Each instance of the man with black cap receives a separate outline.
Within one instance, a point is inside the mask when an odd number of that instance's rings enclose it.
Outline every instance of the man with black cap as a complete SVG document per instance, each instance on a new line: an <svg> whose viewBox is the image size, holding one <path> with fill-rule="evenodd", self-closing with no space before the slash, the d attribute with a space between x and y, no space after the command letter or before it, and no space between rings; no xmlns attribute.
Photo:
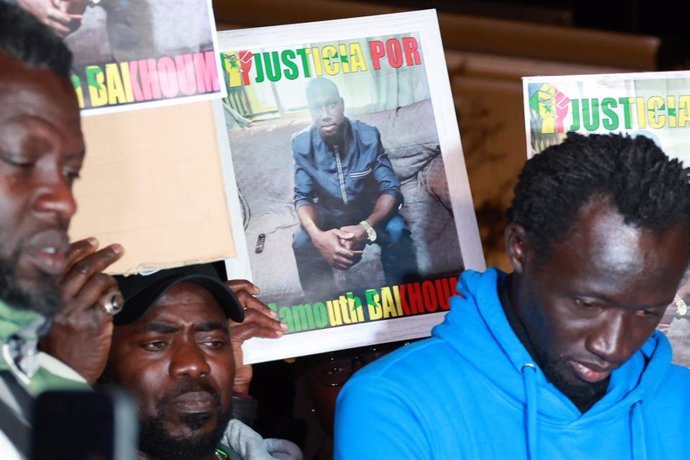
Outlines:
<svg viewBox="0 0 690 460"><path fill-rule="evenodd" d="M125 308L115 318L115 329L104 381L119 384L131 392L139 404L140 430L140 458L155 459L271 458L270 451L290 449L301 455L295 446L284 441L263 440L248 427L235 420L230 423L233 389L247 390L248 381L236 381L236 364L242 369L241 342L250 336L280 337L285 329L275 318L275 314L255 297L256 289L250 282L237 281L224 285L213 265L193 265L156 272L148 276L115 277L125 298Z"/></svg>

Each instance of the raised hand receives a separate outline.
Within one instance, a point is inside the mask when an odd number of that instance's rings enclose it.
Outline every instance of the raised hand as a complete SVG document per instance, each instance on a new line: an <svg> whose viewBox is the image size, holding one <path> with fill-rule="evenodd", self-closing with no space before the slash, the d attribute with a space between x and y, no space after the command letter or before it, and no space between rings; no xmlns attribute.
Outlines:
<svg viewBox="0 0 690 460"><path fill-rule="evenodd" d="M62 299L62 307L54 318L50 333L41 340L40 348L69 365L92 384L99 378L106 364L113 331L112 315L107 312L103 302L119 292L114 278L102 271L121 258L124 253L122 246L116 243L98 250L98 242L94 237L71 243L68 255L68 263L64 273L58 284Z"/></svg>
<svg viewBox="0 0 690 460"><path fill-rule="evenodd" d="M274 338L282 337L288 326L277 321L277 313L255 297L260 291L254 284L246 280L231 280L226 282L227 286L231 289L245 310L245 319L240 324L230 320L231 339L235 361L236 371L233 390L239 393L247 394L253 373L251 365L244 365L242 345L245 341L253 337Z"/></svg>

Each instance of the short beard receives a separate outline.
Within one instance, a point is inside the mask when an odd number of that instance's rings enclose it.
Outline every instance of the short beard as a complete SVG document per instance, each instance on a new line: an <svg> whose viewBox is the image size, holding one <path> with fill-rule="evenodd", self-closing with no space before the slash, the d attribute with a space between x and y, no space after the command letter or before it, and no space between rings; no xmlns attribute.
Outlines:
<svg viewBox="0 0 690 460"><path fill-rule="evenodd" d="M584 382L576 384L567 380L563 377L567 364L561 361L546 361L542 367L544 373L548 381L561 391L564 395L570 399L581 412L585 412L604 396L608 387L609 380L608 378L600 382L594 383L588 383Z"/></svg>
<svg viewBox="0 0 690 460"><path fill-rule="evenodd" d="M15 270L18 264L18 254L13 254L9 259L0 259L0 299L12 307L19 309L33 311L40 314L49 319L55 315L61 306L61 298L55 277L42 273L39 281L37 287L27 290L23 288L17 283Z"/></svg>
<svg viewBox="0 0 690 460"><path fill-rule="evenodd" d="M194 460L207 460L212 457L223 435L231 416L230 410L223 410L218 393L212 392L217 399L216 404L217 409L215 415L218 423L215 430L207 435L197 439L192 439L181 436L172 436L166 430L160 416L154 416L141 421L139 437L139 450L157 459L171 459L176 458ZM199 430L212 416L208 414L190 414L184 418L185 425L194 430ZM167 403L173 397L165 396L157 405L157 414L162 414ZM175 395L194 390L197 387L183 389ZM209 389L204 386L204 391Z"/></svg>

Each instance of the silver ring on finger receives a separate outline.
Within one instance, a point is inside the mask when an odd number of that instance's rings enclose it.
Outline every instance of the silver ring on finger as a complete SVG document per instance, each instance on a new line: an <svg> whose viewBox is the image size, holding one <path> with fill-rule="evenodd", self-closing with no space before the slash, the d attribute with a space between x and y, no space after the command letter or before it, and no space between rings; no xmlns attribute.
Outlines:
<svg viewBox="0 0 690 460"><path fill-rule="evenodd" d="M113 288L108 291L99 299L99 303L103 308L107 314L113 316L119 313L122 309L124 305L124 297L118 289Z"/></svg>

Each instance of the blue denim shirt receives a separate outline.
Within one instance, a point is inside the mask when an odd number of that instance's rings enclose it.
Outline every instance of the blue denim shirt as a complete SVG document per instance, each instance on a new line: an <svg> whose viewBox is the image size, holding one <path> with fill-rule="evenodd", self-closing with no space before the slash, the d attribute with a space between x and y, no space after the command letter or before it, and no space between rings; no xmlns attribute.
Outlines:
<svg viewBox="0 0 690 460"><path fill-rule="evenodd" d="M321 217L332 222L345 220L355 222L366 218L371 212L379 195L386 194L393 196L399 204L403 199L400 190L400 182L393 170L389 159L381 143L378 129L360 121L345 118L345 141L340 148L330 146L323 141L316 127L311 126L293 135L291 140L295 173L294 200L296 210L305 205L317 206Z"/></svg>

